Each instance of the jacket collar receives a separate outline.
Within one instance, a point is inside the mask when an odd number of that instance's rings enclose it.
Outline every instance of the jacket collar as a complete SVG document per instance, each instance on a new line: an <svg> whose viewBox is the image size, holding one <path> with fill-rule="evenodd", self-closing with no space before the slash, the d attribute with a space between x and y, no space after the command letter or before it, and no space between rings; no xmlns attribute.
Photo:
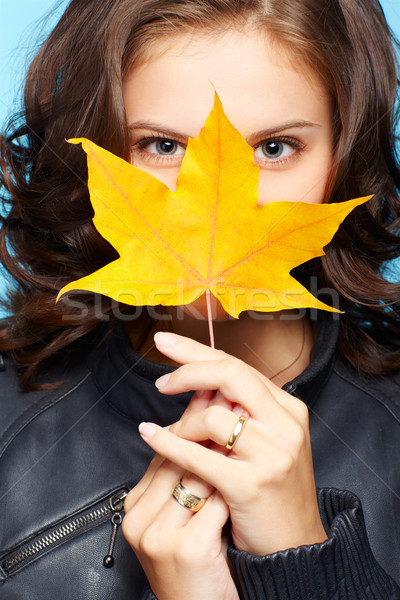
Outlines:
<svg viewBox="0 0 400 600"><path fill-rule="evenodd" d="M315 324L316 332L315 342L310 355L310 363L304 371L290 382L284 385L283 389L289 393L301 399L309 406L311 406L328 378L333 367L336 347L339 330L339 322L340 314L323 311L317 311L315 321L311 318Z"/></svg>
<svg viewBox="0 0 400 600"><path fill-rule="evenodd" d="M100 389L101 397L115 410L127 418L136 422L147 421L154 421L163 426L178 420L190 399L192 392L167 396L160 393L154 385L154 381L163 374L174 371L175 367L158 363L139 355L132 346L123 328L120 327L114 330L109 330L89 360L91 368ZM332 368L339 327L338 314L315 310L316 339L311 354L310 364L301 374L283 387L285 391L300 398L310 406L326 381Z"/></svg>

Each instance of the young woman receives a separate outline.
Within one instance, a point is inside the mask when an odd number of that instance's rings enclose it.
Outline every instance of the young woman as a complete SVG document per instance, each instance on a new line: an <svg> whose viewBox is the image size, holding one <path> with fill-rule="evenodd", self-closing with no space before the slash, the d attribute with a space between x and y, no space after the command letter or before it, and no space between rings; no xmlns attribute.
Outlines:
<svg viewBox="0 0 400 600"><path fill-rule="evenodd" d="M4 355L2 379L0 598L193 599L281 598L308 599L400 598L400 473L396 458L400 449L398 287L382 276L385 263L399 254L398 232L400 175L395 154L394 115L397 81L393 43L379 3L374 0L334 0L323 5L315 0L190 0L72 0L54 31L41 48L27 75L23 122L1 138L2 174L8 211L1 228L3 264L13 278L8 300L10 316L2 322L0 348ZM344 314L246 311L233 321L216 301L212 307L217 350L209 347L204 296L189 306L138 310L93 295L54 302L62 286L109 263L117 254L93 227L83 153L64 139L83 136L144 169L174 189L189 137L197 137L213 104L216 89L229 119L254 149L254 162L260 166L260 203L287 200L313 203L338 202L373 193L374 198L351 213L323 257L296 270L296 276L317 293L338 303Z"/></svg>

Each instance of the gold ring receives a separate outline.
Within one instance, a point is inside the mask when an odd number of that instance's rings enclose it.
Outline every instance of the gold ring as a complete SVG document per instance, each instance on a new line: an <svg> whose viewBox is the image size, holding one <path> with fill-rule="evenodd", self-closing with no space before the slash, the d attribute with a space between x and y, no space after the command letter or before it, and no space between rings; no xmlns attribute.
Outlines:
<svg viewBox="0 0 400 600"><path fill-rule="evenodd" d="M243 429L244 425L246 421L246 417L245 416L241 416L238 420L230 436L226 445L227 450L231 450L237 441Z"/></svg>
<svg viewBox="0 0 400 600"><path fill-rule="evenodd" d="M172 495L175 500L180 504L193 512L199 511L204 505L207 499L205 498L201 498L193 494L182 485L180 481L178 481L173 490Z"/></svg>

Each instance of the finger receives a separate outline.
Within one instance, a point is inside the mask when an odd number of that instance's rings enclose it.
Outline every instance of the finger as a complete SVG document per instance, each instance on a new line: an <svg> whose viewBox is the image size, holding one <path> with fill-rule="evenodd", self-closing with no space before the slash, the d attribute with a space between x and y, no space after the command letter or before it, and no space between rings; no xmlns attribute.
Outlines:
<svg viewBox="0 0 400 600"><path fill-rule="evenodd" d="M154 337L155 344L160 352L180 363L185 364L196 361L218 360L222 360L232 356L223 351L200 343L190 338L169 332L157 332ZM249 365L249 368L255 373L253 374L262 380L265 384L270 386L271 392L275 389L280 389L266 377L256 369Z"/></svg>
<svg viewBox="0 0 400 600"><path fill-rule="evenodd" d="M199 498L206 499L213 493L214 487L208 484L195 475L187 473L169 461L165 461L153 478L151 482L141 496L133 506L136 525L144 530L150 524L155 525L159 524L160 528L170 530L185 526L195 513L178 501L173 495L176 484L180 482L187 492L192 494Z"/></svg>
<svg viewBox="0 0 400 600"><path fill-rule="evenodd" d="M224 481L229 481L233 468L231 463L236 462L235 468L236 476L240 478L242 469L243 468L243 476L248 465L243 461L243 467L238 466L241 461L233 461L226 456L206 448L195 442L181 438L153 423L142 423L140 426L140 432L144 440L158 453L162 455L185 471L188 471L196 475L214 487L222 491L221 486ZM224 473L224 477L220 476Z"/></svg>
<svg viewBox="0 0 400 600"><path fill-rule="evenodd" d="M160 522L160 527L167 524L168 528L175 528L184 527L192 518L196 513L180 503L173 495L173 487L171 492L164 505L156 517ZM185 491L201 499L208 499L213 492L215 488L192 473L185 473L180 480L181 485L185 488Z"/></svg>
<svg viewBox="0 0 400 600"><path fill-rule="evenodd" d="M206 409L211 406L218 406L223 407L230 411L233 411L238 417L242 415L249 417L249 412L238 404L234 404L226 399L219 390L216 393L212 391L209 392L210 401L208 402L208 406L203 407ZM216 452L224 452L224 448L210 440L206 439L202 440L193 440L201 443L206 447L211 449ZM180 424L186 421L186 420L192 413L185 413L178 422L175 423L168 429L176 435L180 435L179 430ZM189 439L190 439L190 436L185 436Z"/></svg>
<svg viewBox="0 0 400 600"><path fill-rule="evenodd" d="M209 406L217 405L227 409L228 410L232 410L235 405L235 404L230 401L226 398L225 397L220 390L217 390L217 391L212 398L209 403Z"/></svg>
<svg viewBox="0 0 400 600"><path fill-rule="evenodd" d="M190 415L194 415L200 413L204 410L209 406L210 399L215 395L215 391L211 390L202 390L194 392L194 393L186 409L182 415L179 420L165 427L165 428L174 433L176 433L177 424L184 420Z"/></svg>
<svg viewBox="0 0 400 600"><path fill-rule="evenodd" d="M200 413L207 408L211 404L215 403L216 396L218 396L218 404L221 398L224 401L227 407L231 408L233 405L220 394L218 390L199 390L195 391L190 401L188 406L178 421L169 426L169 429L173 431L176 424L181 421L186 419L189 415Z"/></svg>
<svg viewBox="0 0 400 600"><path fill-rule="evenodd" d="M308 432L309 428L309 414L307 405L302 401L296 398L290 397L290 407L289 403L281 402L279 397L275 397L278 402L285 408L287 417L290 414L295 421L300 424L305 432ZM207 405L210 406L220 406L230 410L239 417L241 416L250 417L250 412L238 403L235 404L226 399L219 389ZM280 395L285 394L282 390L278 390ZM271 418L269 418L267 422L271 423Z"/></svg>
<svg viewBox="0 0 400 600"><path fill-rule="evenodd" d="M186 419L177 423L174 430L174 434L181 437L194 442L201 442L205 440L210 440L219 446L221 451L222 449L226 455L229 451L225 447L233 431L239 423L239 417L236 413L221 406L216 405L212 405L200 414L187 417ZM234 446L231 452L238 453L245 459L252 456L254 452L257 452L258 435L254 429L252 420L246 417L246 421L242 426L239 432ZM251 427L253 432L249 431L242 445L241 436L244 429Z"/></svg>
<svg viewBox="0 0 400 600"><path fill-rule="evenodd" d="M148 467L145 473L141 479L129 492L125 498L124 503L124 511L126 512L130 510L138 500L143 493L147 488L153 477L165 459L161 456L156 454L153 458Z"/></svg>
<svg viewBox="0 0 400 600"><path fill-rule="evenodd" d="M214 359L219 360L230 356L223 351L200 343L191 338L168 332L157 332L154 336L154 341L158 349L164 354L168 356L174 356L176 361L183 364L197 360L210 360Z"/></svg>
<svg viewBox="0 0 400 600"><path fill-rule="evenodd" d="M240 404L231 402L224 397L220 390L218 390L209 403L209 406L214 406L214 405L223 407L231 411L239 417L244 415L247 419L250 415L249 412Z"/></svg>
<svg viewBox="0 0 400 600"><path fill-rule="evenodd" d="M205 361L212 360L216 361L234 357L221 350L215 349L187 337L174 334L170 332L157 332L154 337L157 348L163 353L177 362L184 364L191 363L197 361ZM245 363L248 369L270 392L277 402L290 411L301 418L304 413L302 402L295 398L275 384L253 367Z"/></svg>
<svg viewBox="0 0 400 600"><path fill-rule="evenodd" d="M171 498L172 491L176 483L183 476L183 470L176 465L165 460L145 490L133 505L130 510L126 511L122 523L123 532L125 537L132 546L137 548L140 541L144 533L155 524L157 527L157 520L165 505Z"/></svg>
<svg viewBox="0 0 400 600"><path fill-rule="evenodd" d="M196 413L201 411L205 409L208 405L210 401L215 394L215 390L197 390L193 394L187 407L181 417L181 418L189 414Z"/></svg>
<svg viewBox="0 0 400 600"><path fill-rule="evenodd" d="M197 476L192 473L185 472L180 481L182 486L191 493L200 498L209 498L212 493L213 493L215 488Z"/></svg>
<svg viewBox="0 0 400 600"><path fill-rule="evenodd" d="M199 413L208 407L210 400L215 394L215 390L199 390L195 391L191 398L189 403L185 410L182 414L179 420L185 419L187 415ZM174 431L175 426L178 421L176 421L166 427L172 431Z"/></svg>
<svg viewBox="0 0 400 600"><path fill-rule="evenodd" d="M155 383L161 393L168 394L176 394L191 390L219 389L225 398L232 403L238 403L245 408L255 418L261 420L274 417L274 413L281 414L281 410L276 410L283 407L271 392L243 361L232 357L219 361L207 361L195 362L181 366L175 371L158 379Z"/></svg>
<svg viewBox="0 0 400 600"><path fill-rule="evenodd" d="M170 495L177 481L179 481L185 471L176 464L166 460L163 460L162 464L154 474L147 486L143 489L140 494L133 494L129 493L125 500L125 513L127 514L134 509L137 526L145 527L146 523L149 524L156 516Z"/></svg>
<svg viewBox="0 0 400 600"><path fill-rule="evenodd" d="M221 537L221 532L229 517L229 508L219 492L215 491L208 499L204 505L194 516L187 525L188 531L195 541L200 539L207 545L214 540L216 536Z"/></svg>

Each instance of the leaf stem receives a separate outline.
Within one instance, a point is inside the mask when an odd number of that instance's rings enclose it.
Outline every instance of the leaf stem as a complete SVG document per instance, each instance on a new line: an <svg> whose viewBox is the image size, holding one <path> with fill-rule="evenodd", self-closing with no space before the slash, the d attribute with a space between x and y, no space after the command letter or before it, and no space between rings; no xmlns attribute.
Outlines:
<svg viewBox="0 0 400 600"><path fill-rule="evenodd" d="M210 290L206 288L206 295L207 311L209 328L210 338L210 347L215 348L214 336L212 320L211 304L210 299Z"/></svg>

